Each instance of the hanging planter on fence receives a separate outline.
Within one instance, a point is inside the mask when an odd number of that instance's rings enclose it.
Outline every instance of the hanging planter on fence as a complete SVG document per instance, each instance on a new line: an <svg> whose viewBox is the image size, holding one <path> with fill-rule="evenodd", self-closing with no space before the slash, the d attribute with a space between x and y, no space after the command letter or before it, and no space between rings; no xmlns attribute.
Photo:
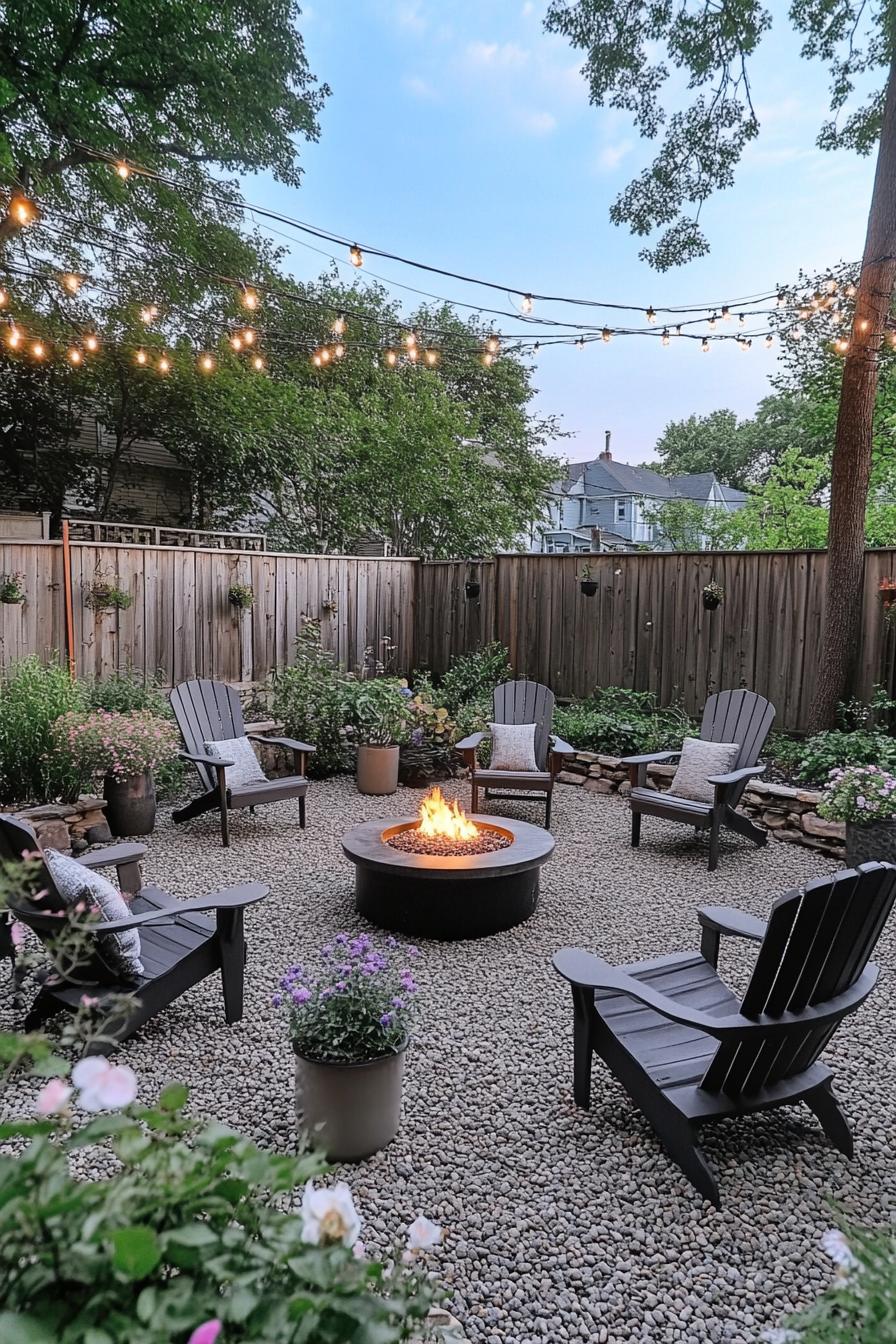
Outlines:
<svg viewBox="0 0 896 1344"><path fill-rule="evenodd" d="M883 616L883 624L887 630L892 630L896 621L896 579L891 577L881 578L879 585L879 593L882 600Z"/></svg>
<svg viewBox="0 0 896 1344"><path fill-rule="evenodd" d="M725 589L717 582L713 580L703 588L702 595L703 607L708 610L713 610L718 608L721 604L725 595Z"/></svg>
<svg viewBox="0 0 896 1344"><path fill-rule="evenodd" d="M596 580L592 578L590 563L586 562L582 568L580 576L580 589L583 595L590 597L595 595L598 588L598 584Z"/></svg>
<svg viewBox="0 0 896 1344"><path fill-rule="evenodd" d="M23 585L25 576L23 572L15 571L0 575L0 603L10 605L18 605L24 603L26 595Z"/></svg>
<svg viewBox="0 0 896 1344"><path fill-rule="evenodd" d="M85 596L85 604L96 613L111 610L126 610L133 604L133 598L131 594L118 587L114 579L98 576L90 583Z"/></svg>
<svg viewBox="0 0 896 1344"><path fill-rule="evenodd" d="M239 610L246 610L251 609L254 603L254 592L250 585L242 584L234 584L230 586L228 593L228 600L231 606Z"/></svg>
<svg viewBox="0 0 896 1344"><path fill-rule="evenodd" d="M470 600L476 599L480 596L481 586L479 580L470 578L465 583L465 590L466 598Z"/></svg>

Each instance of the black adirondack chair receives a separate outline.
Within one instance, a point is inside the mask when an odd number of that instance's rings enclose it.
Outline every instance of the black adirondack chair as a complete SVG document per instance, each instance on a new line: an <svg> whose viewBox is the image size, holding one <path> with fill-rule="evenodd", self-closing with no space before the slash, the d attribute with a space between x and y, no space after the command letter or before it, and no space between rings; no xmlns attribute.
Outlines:
<svg viewBox="0 0 896 1344"><path fill-rule="evenodd" d="M681 752L670 751L627 757L623 763L629 767L631 790L629 799L632 816L631 845L639 847L642 815L650 815L691 825L699 832L709 830L709 872L718 866L720 830L724 825L760 846L767 844L767 832L735 809L748 780L763 773L765 768L759 757L775 716L775 709L767 700L752 691L741 689L713 694L706 702L699 736L706 741L739 743L740 749L731 771L708 779L715 791L714 802L706 803L647 788L647 765L674 761Z"/></svg>
<svg viewBox="0 0 896 1344"><path fill-rule="evenodd" d="M38 1030L47 1019L62 1011L76 1012L85 993L99 1000L98 1012L111 995L129 997L130 1008L107 1019L106 1027L88 1052L106 1053L204 978L220 970L226 1020L229 1025L242 1017L244 969L246 957L243 917L244 908L265 898L271 889L262 883L241 884L202 898L182 902L153 886L141 886L139 859L147 852L144 845L126 843L84 855L78 861L87 869L116 867L122 892L134 893L129 918L90 924L91 943L77 964L68 964L43 984L25 1020L25 1030ZM37 903L23 895L8 902L15 918L34 930L50 951L60 932L60 919L51 912L65 909L46 866L38 880L46 894ZM145 977L136 983L118 981L93 942L93 935L139 929ZM40 848L32 828L19 819L0 814L0 867ZM202 918L202 911L216 912L215 922Z"/></svg>
<svg viewBox="0 0 896 1344"><path fill-rule="evenodd" d="M697 912L703 930L700 954L678 953L616 969L588 952L567 947L554 956L554 966L572 985L574 1012L574 1096L578 1106L589 1108L592 1054L597 1052L653 1126L670 1153L697 1190L717 1207L720 1203L718 1185L695 1139L698 1124L802 1100L815 1113L830 1141L849 1157L854 1148L849 1127L831 1088L831 1071L818 1060L841 1020L860 1006L875 986L879 969L868 961L896 896L896 866L872 862L813 882L776 899L768 922L724 907L704 907ZM762 943L741 1004L716 973L720 935L726 933Z"/></svg>
<svg viewBox="0 0 896 1344"><path fill-rule="evenodd" d="M539 770L532 772L513 772L484 768L478 764L477 749L488 734L482 732L474 733L456 744L456 750L460 753L469 769L472 789L471 811L478 812L479 790L483 788L486 799L519 799L519 793L535 793L544 796L546 830L550 828L553 785L556 776L562 768L563 756L575 754L574 748L551 733L555 696L547 686L531 681L507 681L496 688L493 697L492 722L521 725L535 722L535 758Z"/></svg>
<svg viewBox="0 0 896 1344"><path fill-rule="evenodd" d="M170 702L186 748L179 755L194 764L205 792L185 806L172 812L174 823L182 823L211 810L219 810L222 842L225 847L229 846L228 810L248 807L251 811L260 804L297 798L299 802L299 825L305 829L305 798L308 787L306 772L308 755L314 752L314 746L290 738L248 733L251 740L280 746L293 751L296 774L289 776L229 789L226 780L226 766L233 763L208 755L205 742L231 740L246 734L238 693L228 684L197 678L180 684L170 692Z"/></svg>

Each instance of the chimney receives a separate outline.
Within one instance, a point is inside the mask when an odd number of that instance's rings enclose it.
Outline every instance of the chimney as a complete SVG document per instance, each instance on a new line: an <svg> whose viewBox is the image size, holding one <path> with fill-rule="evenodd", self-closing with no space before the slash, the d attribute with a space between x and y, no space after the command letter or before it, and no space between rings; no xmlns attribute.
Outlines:
<svg viewBox="0 0 896 1344"><path fill-rule="evenodd" d="M612 455L610 449L611 430L605 430L605 448L603 452L599 454L598 460L603 461L608 461L612 460Z"/></svg>

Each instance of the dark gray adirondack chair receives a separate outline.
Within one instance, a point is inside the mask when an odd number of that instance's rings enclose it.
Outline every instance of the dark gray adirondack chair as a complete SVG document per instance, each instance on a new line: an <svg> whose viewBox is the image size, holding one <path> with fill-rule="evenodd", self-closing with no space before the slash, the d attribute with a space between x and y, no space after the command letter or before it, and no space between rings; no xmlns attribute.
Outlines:
<svg viewBox="0 0 896 1344"><path fill-rule="evenodd" d="M211 810L219 810L223 846L229 846L228 809L249 807L252 812L256 805L295 798L299 799L299 821L301 829L305 827L305 797L308 787L307 773L307 756L315 751L314 746L285 737L274 737L263 734L248 734L251 740L281 746L293 752L296 773L291 776L228 789L225 771L229 763L209 755L204 744L210 741L223 741L243 736L246 732L238 692L228 684L197 678L180 684L170 692L170 702L186 747L179 755L195 765L205 792L182 808L172 811L174 823L182 823Z"/></svg>
<svg viewBox="0 0 896 1344"><path fill-rule="evenodd" d="M144 845L127 843L86 854L78 860L86 869L116 867L122 892L134 893L129 918L90 924L90 935L138 928L146 976L136 983L122 983L106 963L93 939L78 964L69 966L43 984L25 1020L25 1030L38 1030L47 1019L62 1011L76 1012L85 993L99 999L99 1013L108 996L128 996L131 1006L108 1020L100 1039L93 1043L88 1053L106 1053L204 978L220 970L226 1020L229 1025L242 1017L246 946L243 924L243 909L267 897L270 887L259 883L241 884L201 898L181 902L153 886L141 886L139 859L147 852ZM60 932L60 919L51 912L65 909L46 866L37 881L45 894L37 903L24 894L9 901L14 917L34 930L50 951ZM40 848L32 828L16 818L0 814L0 867ZM216 912L215 922L202 918L201 911Z"/></svg>
<svg viewBox="0 0 896 1344"><path fill-rule="evenodd" d="M696 831L710 830L709 871L714 871L718 866L720 833L723 824L761 847L767 843L767 832L735 809L748 780L763 773L765 768L759 757L775 716L775 709L767 700L752 691L741 689L713 694L706 702L699 735L705 741L739 743L740 751L730 772L709 779L715 790L714 803L706 803L659 792L647 787L647 766L651 763L671 762L681 753L670 751L627 757L623 763L629 767L631 790L629 799L632 816L631 841L633 848L640 845L641 816L646 814L694 826Z"/></svg>
<svg viewBox="0 0 896 1344"><path fill-rule="evenodd" d="M598 1054L654 1127L660 1139L693 1185L717 1207L720 1201L717 1183L696 1141L696 1127L703 1122L802 1101L814 1112L829 1139L842 1153L852 1156L852 1134L831 1088L831 1071L818 1060L841 1020L860 1006L876 984L879 968L868 962L896 896L896 866L871 862L810 883L803 891L794 890L775 900L768 922L725 907L704 907L697 912L703 930L700 954L677 953L616 969L589 952L567 948L554 956L554 966L572 985L574 1012L574 1096L578 1107L589 1108L592 1052ZM726 933L762 943L741 1004L716 973L720 935Z"/></svg>
<svg viewBox="0 0 896 1344"><path fill-rule="evenodd" d="M492 722L521 725L535 722L535 758L539 769L535 772L510 772L485 768L479 765L477 751L487 734L482 732L472 734L455 745L470 770L472 792L471 811L478 812L479 790L483 788L486 799L518 799L521 792L533 792L544 796L546 829L550 828L553 785L556 776L562 768L563 756L575 754L575 749L551 733L555 696L547 686L531 681L508 681L496 687L493 697Z"/></svg>

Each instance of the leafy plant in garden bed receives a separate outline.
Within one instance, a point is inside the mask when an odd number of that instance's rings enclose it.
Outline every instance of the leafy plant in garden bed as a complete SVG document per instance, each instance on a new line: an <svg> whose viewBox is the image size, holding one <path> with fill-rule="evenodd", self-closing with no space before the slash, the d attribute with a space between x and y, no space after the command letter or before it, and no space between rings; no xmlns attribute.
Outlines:
<svg viewBox="0 0 896 1344"><path fill-rule="evenodd" d="M355 683L349 703L349 724L354 741L359 745L386 747L398 746L407 741L411 723L409 704L411 693L405 682L396 678L376 677Z"/></svg>
<svg viewBox="0 0 896 1344"><path fill-rule="evenodd" d="M336 664L333 655L321 646L319 622L309 621L304 626L296 641L294 666L273 671L269 685L271 714L278 722L282 722L287 736L316 744L316 751L309 759L309 774L324 776L349 769L352 762L345 727L350 696L356 684Z"/></svg>
<svg viewBox="0 0 896 1344"><path fill-rule="evenodd" d="M554 709L554 732L580 749L620 756L680 747L683 738L693 731L693 722L681 708L676 706L660 708L653 693L610 687L596 690L587 700Z"/></svg>
<svg viewBox="0 0 896 1344"><path fill-rule="evenodd" d="M440 679L439 692L450 715L456 718L462 707L471 700L489 700L496 685L513 678L509 652L504 645L496 641L477 651L453 656L448 669Z"/></svg>
<svg viewBox="0 0 896 1344"><path fill-rule="evenodd" d="M406 744L401 747L399 777L402 783L414 787L426 787L431 781L445 778L455 773L456 763L453 745L457 737L457 727L428 678L417 675L413 694L408 702L409 730Z"/></svg>
<svg viewBox="0 0 896 1344"><path fill-rule="evenodd" d="M72 680L66 667L56 660L44 664L33 656L19 661L0 671L0 802L40 803L62 797L76 797L81 780L68 761L49 749L51 725L63 714L85 708L86 692L83 683Z"/></svg>
<svg viewBox="0 0 896 1344"><path fill-rule="evenodd" d="M846 1234L832 1228L823 1235L822 1244L836 1267L833 1282L810 1307L791 1318L789 1325L765 1330L759 1338L771 1344L891 1344L896 1337L896 1231L891 1227L874 1228L851 1227Z"/></svg>
<svg viewBox="0 0 896 1344"><path fill-rule="evenodd" d="M815 784L825 783L832 769L875 764L896 770L896 739L881 731L871 729L851 731L831 730L819 733L801 743L793 743L793 750L786 753L796 779L801 782Z"/></svg>
<svg viewBox="0 0 896 1344"><path fill-rule="evenodd" d="M8 605L16 605L24 602L27 595L24 586L25 574L19 570L7 573L0 574L0 603Z"/></svg>

